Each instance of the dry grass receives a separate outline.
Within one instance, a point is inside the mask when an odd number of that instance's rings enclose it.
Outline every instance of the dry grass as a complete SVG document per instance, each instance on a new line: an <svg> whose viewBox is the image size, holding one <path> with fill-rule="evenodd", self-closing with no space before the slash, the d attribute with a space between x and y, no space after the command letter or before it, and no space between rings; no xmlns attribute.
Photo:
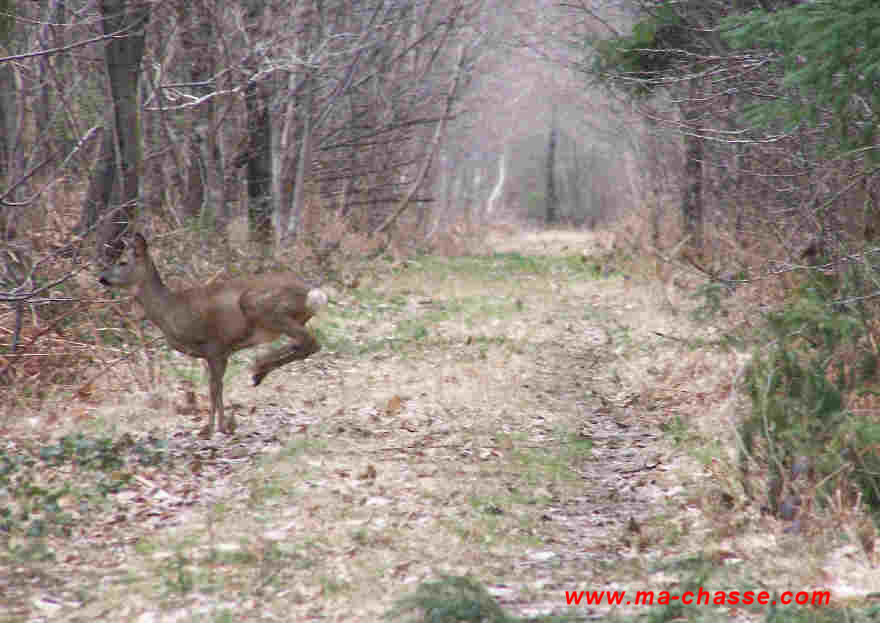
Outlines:
<svg viewBox="0 0 880 623"><path fill-rule="evenodd" d="M248 352L236 356L226 379L227 401L241 422L236 437L195 441L196 423L186 415L194 389L203 412L208 400L200 364L162 349L128 358L97 379L89 397L62 395L16 422L10 435L39 430L52 437L71 431L141 438L151 434L169 438L178 458L171 468L139 467L128 487L108 497L100 515L75 527L70 538L47 538L54 562L3 555L0 571L39 580L14 584L15 606L5 619L139 621L225 619L375 621L416 585L441 573L477 577L508 610L524 615L567 612L564 590L677 590L696 573L688 561L699 560L712 569L711 589L756 585L781 590L832 588L835 598L880 590L873 561L829 525L813 524L820 534L785 534L783 523L761 516L746 500L736 479L734 425L740 398L735 385L747 356L719 346L720 327L695 325L686 313L693 305L678 273L661 283L615 254L610 233L561 232L494 233L488 243L498 255L452 257L422 256L361 268L357 289L336 284L331 306L314 324L326 348L320 354L274 373L258 388L249 388ZM709 608L704 616L758 620L764 611ZM856 513L844 524L854 531L864 518Z"/></svg>

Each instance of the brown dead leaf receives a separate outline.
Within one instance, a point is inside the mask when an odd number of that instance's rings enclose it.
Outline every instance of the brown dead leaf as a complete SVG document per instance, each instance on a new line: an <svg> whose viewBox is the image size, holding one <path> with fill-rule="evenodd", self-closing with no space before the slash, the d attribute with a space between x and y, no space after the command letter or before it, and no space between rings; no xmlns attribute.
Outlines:
<svg viewBox="0 0 880 623"><path fill-rule="evenodd" d="M72 416L74 421L80 422L89 419L90 415L88 410L84 408L79 408L74 411ZM47 420L47 424L51 425L55 425L58 420L58 414L50 414Z"/></svg>
<svg viewBox="0 0 880 623"><path fill-rule="evenodd" d="M403 405L403 399L398 395L393 395L388 401L386 407L386 415L390 416L394 416L398 414L401 410Z"/></svg>
<svg viewBox="0 0 880 623"><path fill-rule="evenodd" d="M197 405L197 398L194 390L187 390L184 395L184 404L176 406L177 413L180 415L191 415L197 413L198 410Z"/></svg>
<svg viewBox="0 0 880 623"><path fill-rule="evenodd" d="M358 475L358 480L374 480L377 476L377 471L374 465L368 464L364 472Z"/></svg>
<svg viewBox="0 0 880 623"><path fill-rule="evenodd" d="M641 534L641 528L639 524L635 518L631 516L627 524L627 530L632 533L637 534Z"/></svg>

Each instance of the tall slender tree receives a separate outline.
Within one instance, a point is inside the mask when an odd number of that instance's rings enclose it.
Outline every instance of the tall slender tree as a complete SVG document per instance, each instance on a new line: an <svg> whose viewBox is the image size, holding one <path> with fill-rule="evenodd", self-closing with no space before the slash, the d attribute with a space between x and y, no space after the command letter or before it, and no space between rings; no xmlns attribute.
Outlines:
<svg viewBox="0 0 880 623"><path fill-rule="evenodd" d="M116 190L112 192L105 191L99 195L103 198L111 197L115 200L100 207L100 211L108 216L99 234L100 253L107 259L115 259L123 252L122 235L136 219L140 188L140 172L143 160L138 99L141 67L145 41L145 28L150 16L150 3L127 0L100 0L100 6L104 35L112 35L105 48L106 66L112 100L113 120L113 131L110 135L113 141L115 164L109 175L102 176L101 182Z"/></svg>

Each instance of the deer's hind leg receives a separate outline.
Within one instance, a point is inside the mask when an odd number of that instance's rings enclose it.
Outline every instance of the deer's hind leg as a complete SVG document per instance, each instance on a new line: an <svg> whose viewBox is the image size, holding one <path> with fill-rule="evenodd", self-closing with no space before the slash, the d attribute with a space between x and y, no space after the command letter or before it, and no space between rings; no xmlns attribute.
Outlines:
<svg viewBox="0 0 880 623"><path fill-rule="evenodd" d="M242 297L241 308L250 321L272 332L286 335L290 338L290 342L279 348L274 349L257 358L254 366L253 381L254 386L259 385L268 373L292 361L305 359L322 348L312 334L303 326L311 316L305 306L305 297L302 292L283 289L270 292L266 292Z"/></svg>
<svg viewBox="0 0 880 623"><path fill-rule="evenodd" d="M303 327L294 326L284 331L292 340L283 346L258 357L254 367L253 382L254 386L259 385L265 376L273 370L293 361L305 359L312 354L320 350L321 346L310 332Z"/></svg>
<svg viewBox="0 0 880 623"><path fill-rule="evenodd" d="M270 372L293 361L305 359L322 348L312 334L295 320L284 314L264 315L261 319L261 325L272 331L286 335L291 340L280 348L273 349L257 358L254 365L253 382L254 386L259 385L265 376Z"/></svg>

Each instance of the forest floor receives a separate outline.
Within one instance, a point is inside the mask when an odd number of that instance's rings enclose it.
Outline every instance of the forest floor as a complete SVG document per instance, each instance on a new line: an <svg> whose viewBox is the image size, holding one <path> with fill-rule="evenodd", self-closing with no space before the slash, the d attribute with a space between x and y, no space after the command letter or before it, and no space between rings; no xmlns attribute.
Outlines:
<svg viewBox="0 0 880 623"><path fill-rule="evenodd" d="M479 253L461 257L422 256L380 267L363 267L357 288L330 287L331 305L311 322L325 348L312 358L279 369L256 388L249 387L251 350L235 355L226 377L226 403L239 420L237 434L200 441L196 435L208 406L206 382L200 363L157 346L112 366L89 391L61 398L41 413L4 422L6 488L0 486L0 506L25 523L5 523L6 545L0 554L0 621L377 621L420 585L449 576L470 576L511 616L589 619L611 613L629 617L657 611L662 590L677 598L687 590L792 591L831 590L831 607L861 602L880 587L874 563L843 531L815 533L760 513L766 493L748 500L738 477L735 422L747 402L738 383L749 358L723 338L731 317L716 316L724 325L694 322L693 280L684 275L658 279L652 268L604 247L600 233L551 231L496 234ZM678 599L665 610L669 618L765 620L769 605L682 606ZM574 591L628 591L620 606L568 603ZM656 590L654 609L633 604L636 591Z"/></svg>

